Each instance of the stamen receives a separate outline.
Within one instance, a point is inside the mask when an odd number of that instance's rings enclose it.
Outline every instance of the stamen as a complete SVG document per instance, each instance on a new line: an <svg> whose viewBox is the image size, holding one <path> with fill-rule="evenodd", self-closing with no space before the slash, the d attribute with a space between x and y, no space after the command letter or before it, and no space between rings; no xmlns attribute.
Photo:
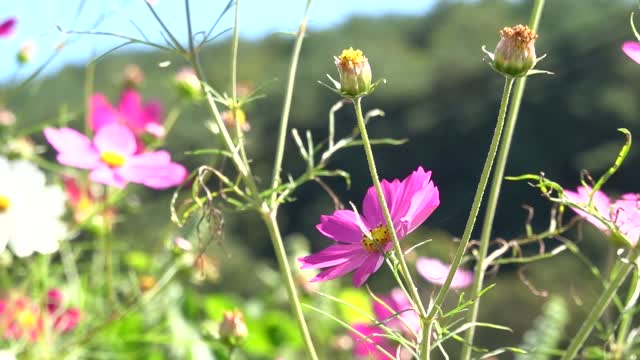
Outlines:
<svg viewBox="0 0 640 360"><path fill-rule="evenodd" d="M390 234L388 229L386 225L380 225L370 230L370 236L365 235L362 239L362 245L364 249L371 253L382 252L387 244L391 241Z"/></svg>
<svg viewBox="0 0 640 360"><path fill-rule="evenodd" d="M3 195L0 195L0 213L2 213L8 210L11 205L9 198Z"/></svg>
<svg viewBox="0 0 640 360"><path fill-rule="evenodd" d="M112 167L119 167L123 165L124 165L126 159L125 156L113 151L105 151L101 153L101 160L109 166Z"/></svg>

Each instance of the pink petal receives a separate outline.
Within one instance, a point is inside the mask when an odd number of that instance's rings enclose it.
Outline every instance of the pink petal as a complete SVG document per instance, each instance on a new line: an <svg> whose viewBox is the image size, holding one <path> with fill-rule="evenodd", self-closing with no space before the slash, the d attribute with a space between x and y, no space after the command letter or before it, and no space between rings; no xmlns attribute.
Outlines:
<svg viewBox="0 0 640 360"><path fill-rule="evenodd" d="M89 121L91 129L95 132L106 125L118 122L119 116L118 112L112 107L105 95L99 93L93 94L90 99L89 110Z"/></svg>
<svg viewBox="0 0 640 360"><path fill-rule="evenodd" d="M127 126L131 128L135 133L139 133L143 131L145 126L144 115L142 107L142 100L140 95L135 89L126 89L122 94L119 105L119 112L124 119Z"/></svg>
<svg viewBox="0 0 640 360"><path fill-rule="evenodd" d="M44 133L45 137L52 147L58 151L57 159L59 163L70 166L85 169L90 169L94 168L100 164L100 156L87 137L75 130L68 128L55 129L51 128L45 128Z"/></svg>
<svg viewBox="0 0 640 360"><path fill-rule="evenodd" d="M602 217L606 219L610 219L610 199L601 191L597 191L593 197L593 204L595 208ZM565 190L564 193L568 200L577 204L587 204L589 201L589 197L592 189L579 186L576 192ZM601 230L606 232L608 230L607 226L595 217L577 209L572 208L576 213Z"/></svg>
<svg viewBox="0 0 640 360"><path fill-rule="evenodd" d="M360 244L364 235L364 231L369 231L365 229L362 221L358 214L350 210L337 210L331 216L323 215L321 217L321 223L315 227L325 236L335 241L339 242L356 243Z"/></svg>
<svg viewBox="0 0 640 360"><path fill-rule="evenodd" d="M111 168L103 164L98 167L90 172L89 176L90 180L94 182L116 187L117 188L124 188L128 182L124 178L119 175Z"/></svg>
<svg viewBox="0 0 640 360"><path fill-rule="evenodd" d="M362 323L350 324L354 331L350 331L349 335L354 341L353 355L359 358L363 358L379 360L389 360L389 357L378 349L377 345L384 349L391 354L394 353L393 348L386 337L386 333L379 327Z"/></svg>
<svg viewBox="0 0 640 360"><path fill-rule="evenodd" d="M415 310L412 310L412 305L404 293L400 288L393 288L388 296L377 296L383 303L376 301L373 305L373 310L377 320L380 321L386 321L387 325L397 330L417 334L420 332L421 326L420 319ZM401 313L394 318L389 320L393 315L399 313ZM396 317L398 316L402 318L402 321ZM410 329L406 329L408 325ZM392 311L389 310L390 307Z"/></svg>
<svg viewBox="0 0 640 360"><path fill-rule="evenodd" d="M339 265L354 257L358 253L362 253L363 249L360 245L348 244L335 244L324 249L318 252L298 259L301 263L301 269L314 269L330 267Z"/></svg>
<svg viewBox="0 0 640 360"><path fill-rule="evenodd" d="M640 236L640 195L630 193L622 195L621 199L617 200L612 207L612 216L619 231L625 235L631 244L635 246Z"/></svg>
<svg viewBox="0 0 640 360"><path fill-rule="evenodd" d="M436 285L443 285L447 277L450 270L450 265L445 264L439 260L434 258L419 257L416 262L417 272L428 281ZM454 289L459 289L467 287L473 282L473 272L466 270L458 269L454 275L450 287Z"/></svg>
<svg viewBox="0 0 640 360"><path fill-rule="evenodd" d="M15 29L17 24L17 18L15 17L10 17L10 18L0 23L0 37L5 38L7 38L11 36L15 33Z"/></svg>
<svg viewBox="0 0 640 360"><path fill-rule="evenodd" d="M370 229L386 223L379 201L375 187L371 186L368 190L363 201L363 217L367 226ZM381 185L385 199L389 208L392 219L397 231L400 224L399 219L393 216L397 204L398 196L397 196L401 189L401 184L399 180L396 179L391 182L384 180L381 181Z"/></svg>
<svg viewBox="0 0 640 360"><path fill-rule="evenodd" d="M183 182L187 175L187 170L181 165L177 163L171 162L170 154L165 151L156 151L158 152L145 153L132 156L125 163L121 168L116 169L117 173L125 179L135 183L139 183L154 189L164 189L178 185Z"/></svg>
<svg viewBox="0 0 640 360"><path fill-rule="evenodd" d="M325 281L333 279L344 275L352 271L360 266L368 258L360 254L353 256L347 261L337 266L328 269L321 272L312 279L311 282L321 281Z"/></svg>
<svg viewBox="0 0 640 360"><path fill-rule="evenodd" d="M622 46L622 51L631 59L636 62L640 64L640 43L636 42L625 42Z"/></svg>
<svg viewBox="0 0 640 360"><path fill-rule="evenodd" d="M384 257L378 253L369 255L364 262L354 273L353 278L353 282L354 286L359 287L367 280L369 276L377 271L384 261Z"/></svg>
<svg viewBox="0 0 640 360"><path fill-rule="evenodd" d="M126 157L133 155L136 151L137 147L135 135L126 127L117 123L110 123L99 129L94 138L95 147L102 153L108 151L114 152Z"/></svg>

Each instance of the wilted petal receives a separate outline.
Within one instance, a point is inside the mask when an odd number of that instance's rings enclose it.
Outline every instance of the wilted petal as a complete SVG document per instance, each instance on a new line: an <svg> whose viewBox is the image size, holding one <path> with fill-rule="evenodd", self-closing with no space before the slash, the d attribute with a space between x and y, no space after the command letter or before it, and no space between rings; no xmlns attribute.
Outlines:
<svg viewBox="0 0 640 360"><path fill-rule="evenodd" d="M640 43L636 42L625 42L622 46L622 51L631 59L636 62L640 64Z"/></svg>
<svg viewBox="0 0 640 360"><path fill-rule="evenodd" d="M316 227L322 234L331 239L338 242L356 243L360 244L364 235L364 231L369 231L365 227L359 215L352 211L348 210L337 210L331 215L322 215L320 224L316 225Z"/></svg>
<svg viewBox="0 0 640 360"><path fill-rule="evenodd" d="M136 138L132 132L125 126L115 123L111 123L99 129L96 134L94 140L95 147L102 153L107 151L114 152L123 156L129 156L135 153L137 148Z"/></svg>
<svg viewBox="0 0 640 360"><path fill-rule="evenodd" d="M86 169L92 169L99 165L100 161L99 154L86 136L73 129L67 128L56 129L50 128L45 128L44 133L45 137L52 147L58 151L57 159L61 164Z"/></svg>
<svg viewBox="0 0 640 360"><path fill-rule="evenodd" d="M450 265L445 264L439 260L434 258L419 257L416 262L417 272L428 281L436 285L443 285L445 282L450 270ZM458 269L454 275L450 287L454 289L459 289L467 287L473 282L473 272L466 270Z"/></svg>

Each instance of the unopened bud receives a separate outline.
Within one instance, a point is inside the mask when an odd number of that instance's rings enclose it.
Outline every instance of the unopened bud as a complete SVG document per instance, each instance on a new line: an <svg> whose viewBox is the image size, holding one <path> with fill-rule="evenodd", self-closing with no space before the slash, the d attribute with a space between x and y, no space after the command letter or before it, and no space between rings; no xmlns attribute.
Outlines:
<svg viewBox="0 0 640 360"><path fill-rule="evenodd" d="M185 97L192 100L196 100L202 98L202 91L200 82L195 72L192 68L183 68L176 73L175 79L175 83L177 87L180 94Z"/></svg>
<svg viewBox="0 0 640 360"><path fill-rule="evenodd" d="M534 31L523 25L516 25L516 26L503 28L500 32L501 39L496 47L493 60L496 70L506 75L513 77L520 77L526 75L528 71L532 69L537 61L534 43L538 36Z"/></svg>
<svg viewBox="0 0 640 360"><path fill-rule="evenodd" d="M127 64L123 72L123 76L124 88L134 89L138 89L144 80L144 73L142 69L138 65L132 64Z"/></svg>
<svg viewBox="0 0 640 360"><path fill-rule="evenodd" d="M342 51L341 55L335 58L335 63L338 69L340 77L340 87L339 91L344 95L352 97L356 97L368 94L371 89L372 81L372 75L371 68L367 59L361 50L356 50L350 48Z"/></svg>
<svg viewBox="0 0 640 360"><path fill-rule="evenodd" d="M17 59L19 63L24 65L25 64L29 63L33 57L35 53L35 43L32 41L27 41L22 47L18 53L17 55Z"/></svg>
<svg viewBox="0 0 640 360"><path fill-rule="evenodd" d="M225 311L223 315L223 320L219 328L219 334L221 338L233 345L237 345L244 341L248 335L248 329L244 321L244 317L242 312L238 310L232 311Z"/></svg>

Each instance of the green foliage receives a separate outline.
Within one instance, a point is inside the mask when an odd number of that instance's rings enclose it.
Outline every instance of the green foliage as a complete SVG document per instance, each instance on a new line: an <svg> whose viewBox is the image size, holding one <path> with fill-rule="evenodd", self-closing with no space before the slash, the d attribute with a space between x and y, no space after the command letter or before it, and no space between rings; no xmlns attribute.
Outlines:
<svg viewBox="0 0 640 360"><path fill-rule="evenodd" d="M515 360L546 360L555 358L559 351L558 349L566 335L565 331L569 320L570 315L566 301L562 297L554 296L549 299L542 308L542 314L534 322L534 326L523 335L523 343L520 347L528 352L525 354L517 354Z"/></svg>

